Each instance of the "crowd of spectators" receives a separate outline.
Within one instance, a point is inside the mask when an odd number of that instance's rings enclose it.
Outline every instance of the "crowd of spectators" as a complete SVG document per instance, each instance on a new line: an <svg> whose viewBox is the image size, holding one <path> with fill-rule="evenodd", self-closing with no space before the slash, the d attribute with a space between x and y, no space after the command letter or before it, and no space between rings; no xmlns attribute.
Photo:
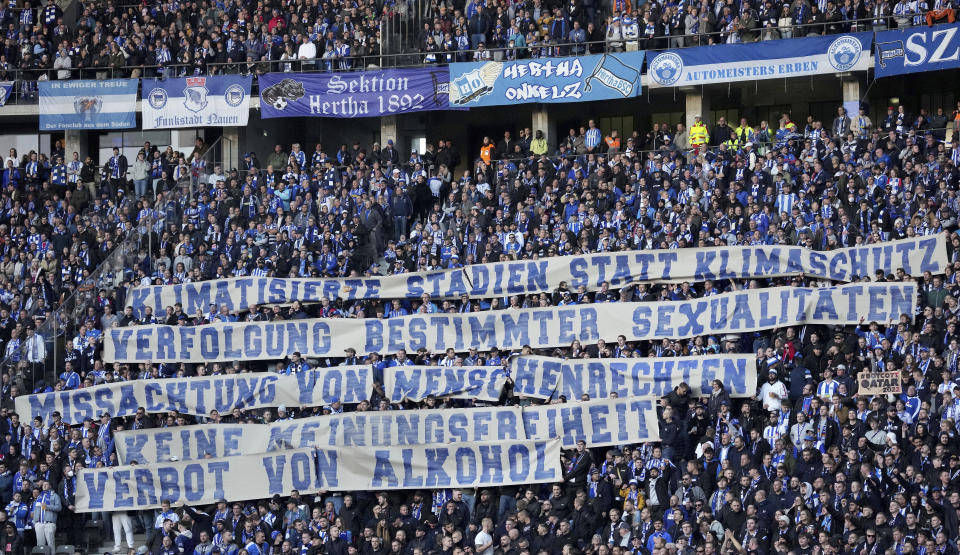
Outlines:
<svg viewBox="0 0 960 555"><path fill-rule="evenodd" d="M875 123L863 113L796 124L784 113L776 123L712 121L700 146L683 127L657 124L647 132L600 130L593 120L556 138L525 127L462 149L447 139L401 155L392 141L370 145L277 145L271 153L245 153L240 168L207 167L203 141L187 154L146 144L131 162L119 152L95 163L86 153L9 154L1 180L0 336L7 365L0 389L0 548L11 555L24 555L35 544L82 545L87 520L115 541L113 550L168 555L352 555L705 554L733 552L755 554L956 555L960 501L960 384L958 184L956 129L960 111L912 114L898 105ZM117 464L113 432L207 421L175 414L102 419L75 427L14 414L13 398L31 391L61 391L120 381L255 371L282 372L340 363L501 365L510 352L347 354L342 358L196 364L104 364L100 342L104 328L160 323L197 326L219 321L301 318L390 318L416 312L454 312L595 302L674 301L743 288L811 284L807 277L648 285L591 292L561 288L549 293L496 299L326 300L316 306L258 307L237 316L215 306L192 315L170 306L164 314L136 313L124 303L131 287L251 275L303 277L401 273L501 260L636 249L788 244L825 250L949 231L951 265L944 275L920 277L921 299L913 322L839 327L808 326L678 341L577 343L541 354L565 357L682 356L724 351L756 353L762 385L754 398L731 399L720 382L701 399L680 385L659 406L661 443L594 449L584 445L564 455L563 483L470 490L299 494L256 501L225 500L214 507L164 507L161 511L74 514L77 474L83 467ZM90 284L84 277L129 233L143 240L140 254L116 287L95 292L82 319L64 322L62 338L36 335L65 294ZM233 412L218 421L260 422L355 410L413 410L476 405L470 400L429 399L423 403L389 404L378 385L372 398L358 405ZM858 395L856 374L882 368L901 371L904 394L897 396ZM862 280L915 280L892 268ZM37 350L53 339L66 345L56 360ZM527 404L507 389L499 404ZM145 545L135 544L133 531L147 532Z"/></svg>
<svg viewBox="0 0 960 555"><path fill-rule="evenodd" d="M239 73L260 74L271 71L325 71L359 69L374 65L398 65L410 62L382 50L384 23L399 18L424 26L416 31L423 63L561 55L755 41L892 28L956 20L953 0L792 0L744 0L736 2L698 2L565 0L511 2L494 0L400 2L292 0L287 2L144 1L130 5L116 1L82 2L66 16L54 0L21 4L0 1L0 80L20 79L29 95L36 80ZM412 33L403 30L394 42L407 40Z"/></svg>

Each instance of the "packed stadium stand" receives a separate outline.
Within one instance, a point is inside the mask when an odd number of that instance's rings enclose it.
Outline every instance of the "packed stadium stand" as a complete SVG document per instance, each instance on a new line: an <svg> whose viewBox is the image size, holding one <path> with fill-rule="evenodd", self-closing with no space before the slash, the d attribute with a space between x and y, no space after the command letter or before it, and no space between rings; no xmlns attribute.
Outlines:
<svg viewBox="0 0 960 555"><path fill-rule="evenodd" d="M958 555L960 536L960 205L960 29L952 0L489 1L409 0L0 1L0 381L0 552L9 555L631 555Z"/></svg>

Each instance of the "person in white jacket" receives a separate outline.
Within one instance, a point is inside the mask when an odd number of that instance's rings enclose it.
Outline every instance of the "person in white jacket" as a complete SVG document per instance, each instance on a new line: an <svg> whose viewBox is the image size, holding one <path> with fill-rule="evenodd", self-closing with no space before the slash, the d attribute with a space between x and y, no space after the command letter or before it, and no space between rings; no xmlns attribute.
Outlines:
<svg viewBox="0 0 960 555"><path fill-rule="evenodd" d="M768 373L768 380L760 389L758 399L762 404L765 410L770 411L779 411L783 401L787 399L788 393L785 385L778 378L777 370L771 369Z"/></svg>
<svg viewBox="0 0 960 555"><path fill-rule="evenodd" d="M313 69L317 55L317 48L315 43L311 41L309 35L302 35L302 41L298 48L297 57L298 59L302 60L301 67L304 70Z"/></svg>
<svg viewBox="0 0 960 555"><path fill-rule="evenodd" d="M144 153L140 152L131 167L135 193L135 199L143 198L146 194L147 185L150 177L151 165L146 159Z"/></svg>
<svg viewBox="0 0 960 555"><path fill-rule="evenodd" d="M608 27L606 35L606 41L609 52L624 52L623 31L621 24L621 19L619 16L613 18Z"/></svg>
<svg viewBox="0 0 960 555"><path fill-rule="evenodd" d="M71 76L72 61L65 48L60 48L57 53L53 65L53 69L57 71L57 80L68 80Z"/></svg>

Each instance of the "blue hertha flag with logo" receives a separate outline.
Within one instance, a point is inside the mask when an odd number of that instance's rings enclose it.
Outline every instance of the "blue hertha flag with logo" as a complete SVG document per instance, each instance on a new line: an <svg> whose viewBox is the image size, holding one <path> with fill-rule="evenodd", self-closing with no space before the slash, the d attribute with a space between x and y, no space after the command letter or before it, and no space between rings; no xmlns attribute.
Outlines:
<svg viewBox="0 0 960 555"><path fill-rule="evenodd" d="M199 76L165 79L143 79L142 95L143 129L219 126L247 126L249 114L249 102L252 78L248 76Z"/></svg>

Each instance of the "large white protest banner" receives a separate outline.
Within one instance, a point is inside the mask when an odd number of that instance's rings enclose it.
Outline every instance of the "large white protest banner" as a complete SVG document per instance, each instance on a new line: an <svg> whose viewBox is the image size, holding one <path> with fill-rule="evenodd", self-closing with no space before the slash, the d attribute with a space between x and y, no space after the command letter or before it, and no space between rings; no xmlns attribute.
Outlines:
<svg viewBox="0 0 960 555"><path fill-rule="evenodd" d="M495 442L467 442L431 445L303 449L193 461L183 461L82 470L79 476L76 500L77 512L140 510L159 507L164 500L176 506L182 503L197 505L211 504L222 498L239 501L285 495L295 489L303 493L326 491L386 490L443 487L490 487L506 485L554 482L562 477L560 466L560 439Z"/></svg>
<svg viewBox="0 0 960 555"><path fill-rule="evenodd" d="M174 458L182 460L198 459L208 455L217 458L241 454L248 454L314 447L374 447L458 442L513 441L526 439L520 407L487 407L470 409L454 409L351 412L280 421L267 424L227 424L186 426L175 429L166 428L122 431L116 432L116 449L122 463L136 462L143 463L164 462Z"/></svg>
<svg viewBox="0 0 960 555"><path fill-rule="evenodd" d="M524 432L521 409L517 407L489 407L489 408L359 412L352 412L279 422L270 427L267 450L299 448L304 447L353 447L432 444L437 443L499 441L528 439Z"/></svg>
<svg viewBox="0 0 960 555"><path fill-rule="evenodd" d="M244 311L255 305L290 303L294 301L317 302L324 298L359 299L419 298L425 293L434 298L455 298L465 294L474 298L483 298L554 291L563 282L573 290L582 285L594 291L607 281L614 289L636 282L672 282L714 279L782 277L801 274L841 282L874 275L877 269L889 273L901 267L910 276L921 276L925 272L942 273L947 263L946 233L822 252L795 246L742 246L691 249L632 251L469 265L463 268L397 275L348 278L296 278L244 277L170 285L143 286L132 290L128 303L139 313L148 306L161 315L167 307L181 304L185 313L194 314L198 309L208 311L210 304L227 307L232 312Z"/></svg>
<svg viewBox="0 0 960 555"><path fill-rule="evenodd" d="M563 479L560 464L561 449L559 439L548 440L493 443L460 443L449 445L402 446L378 448L322 448L317 451L319 487L334 491L387 490L431 488L471 488L554 482Z"/></svg>
<svg viewBox="0 0 960 555"><path fill-rule="evenodd" d="M883 323L898 320L902 314L915 315L916 283L883 282L820 288L782 287L744 290L691 300L660 303L610 303L468 313L415 315L385 319L316 319L264 322L221 323L190 327L159 325L113 328L105 332L104 359L108 362L208 362L244 359L249 360L278 359L298 352L307 357L335 357L349 347L361 352L393 353L403 349L412 352L422 348L439 352L451 347L460 353L470 348L514 350L526 345L536 349L565 346L576 340L588 345L602 338L610 340L621 334L631 341L668 338L679 339L708 334L741 333L801 324L856 324L862 318Z"/></svg>
<svg viewBox="0 0 960 555"><path fill-rule="evenodd" d="M186 426L129 430L121 430L114 432L114 444L121 464L145 464L166 462L178 460L185 461L213 458L221 458L264 453L270 436L270 425L260 424L200 424Z"/></svg>
<svg viewBox="0 0 960 555"><path fill-rule="evenodd" d="M132 510L156 508L166 499L176 506L182 503L193 505L211 504L222 498L238 501L271 497L276 494L288 495L293 488L305 493L318 491L315 454L313 448L272 453L195 461L183 461L81 470L77 480L76 508L78 512Z"/></svg>
<svg viewBox="0 0 960 555"><path fill-rule="evenodd" d="M282 406L314 406L328 404L337 401L350 404L370 399L373 389L373 376L372 367L365 365L313 369L290 375L267 373L248 373L213 376L120 382L73 390L18 396L15 400L16 412L26 419L39 416L47 423L54 412L59 412L66 423L78 425L88 418L96 420L105 412L114 417L133 416L141 406L149 413L163 413L171 411L198 416L208 416L213 410L226 414L236 408L251 409Z"/></svg>
<svg viewBox="0 0 960 555"><path fill-rule="evenodd" d="M384 387L387 399L391 402L420 401L430 396L437 397L464 398L493 402L499 399L507 379L506 372L502 367L492 366L397 366L384 369Z"/></svg>
<svg viewBox="0 0 960 555"><path fill-rule="evenodd" d="M116 448L121 462L146 464L178 460L197 460L207 457L218 458L314 447L387 447L411 445L542 440L560 437L565 447L574 447L578 439L583 439L591 446L609 445L612 437L616 442L635 443L660 440L653 397L608 399L522 408L518 406L428 410L351 412L275 422L270 424L223 424L122 431L116 432Z"/></svg>
<svg viewBox="0 0 960 555"><path fill-rule="evenodd" d="M515 395L545 399L564 397L568 399L580 399L583 394L595 399L609 398L613 393L620 397L665 396L682 382L690 386L693 395L710 395L712 380L721 380L731 397L748 397L756 394L757 380L757 363L755 355L727 354L716 354L686 357L581 359L563 359L539 356L519 356L511 358L509 365Z"/></svg>

